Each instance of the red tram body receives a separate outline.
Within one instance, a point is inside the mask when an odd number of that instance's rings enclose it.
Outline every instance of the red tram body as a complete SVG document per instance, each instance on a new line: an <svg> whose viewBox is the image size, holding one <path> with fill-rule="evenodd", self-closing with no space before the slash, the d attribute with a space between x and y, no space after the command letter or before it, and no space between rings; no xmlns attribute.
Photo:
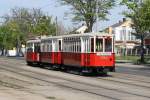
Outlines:
<svg viewBox="0 0 150 100"><path fill-rule="evenodd" d="M83 72L90 72L94 70L99 71L104 71L105 69L110 71L114 71L115 69L115 62L114 45L114 40L112 35L106 34L75 34L73 35L63 36L62 38L63 42L62 40L63 47L62 56L63 65L73 66L76 67L80 67Z"/></svg>
<svg viewBox="0 0 150 100"><path fill-rule="evenodd" d="M114 40L113 36L109 34L93 33L87 33L83 34L73 34L69 35L57 36L46 37L42 39L38 40L30 41L27 42L27 48L29 48L28 45L30 46L31 42L33 43L32 48L38 44L36 43L40 43L37 48L41 48L37 50L33 50L33 52L29 52L29 50L27 50L27 59L26 57L28 64L29 62L32 63L37 62L39 65L39 63L42 65L46 64L52 67L53 65L57 65L60 69L79 69L80 72L101 72L114 71L115 69L115 63L114 44Z"/></svg>
<svg viewBox="0 0 150 100"><path fill-rule="evenodd" d="M27 41L26 55L26 58L27 64L31 65L35 63L40 63L40 46L41 40L37 39L38 40L31 40Z"/></svg>
<svg viewBox="0 0 150 100"><path fill-rule="evenodd" d="M62 64L61 59L62 61L61 54L61 45L62 47L61 42L62 44L61 40L62 41L60 37L58 37L54 36L56 37L51 37L45 38L41 40L41 57L40 55L41 59L41 63L45 64L60 65Z"/></svg>

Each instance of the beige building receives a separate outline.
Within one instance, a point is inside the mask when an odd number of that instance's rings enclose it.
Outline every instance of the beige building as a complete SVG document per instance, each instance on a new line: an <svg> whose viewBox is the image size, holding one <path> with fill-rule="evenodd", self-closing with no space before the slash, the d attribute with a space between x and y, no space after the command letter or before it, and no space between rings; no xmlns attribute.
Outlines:
<svg viewBox="0 0 150 100"><path fill-rule="evenodd" d="M133 30L131 26L132 25L132 21L130 20L128 20L124 18L122 21L120 21L117 23L113 25L108 28L107 27L107 32L111 34L114 34L115 38L115 51L117 55L127 55L129 53L131 54L133 49L136 48L134 47L140 44L140 42L136 37L133 33L132 35Z"/></svg>

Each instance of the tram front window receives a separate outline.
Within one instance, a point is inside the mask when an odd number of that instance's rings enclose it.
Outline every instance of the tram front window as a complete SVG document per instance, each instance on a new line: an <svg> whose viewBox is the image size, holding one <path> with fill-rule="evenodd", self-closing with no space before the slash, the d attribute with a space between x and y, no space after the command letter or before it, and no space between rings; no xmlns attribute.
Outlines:
<svg viewBox="0 0 150 100"><path fill-rule="evenodd" d="M112 39L110 38L106 38L105 41L105 52L112 52Z"/></svg>
<svg viewBox="0 0 150 100"><path fill-rule="evenodd" d="M33 52L33 44L32 43L28 43L27 46L27 52Z"/></svg>
<svg viewBox="0 0 150 100"><path fill-rule="evenodd" d="M96 52L103 52L103 39L101 39L97 38L96 41Z"/></svg>

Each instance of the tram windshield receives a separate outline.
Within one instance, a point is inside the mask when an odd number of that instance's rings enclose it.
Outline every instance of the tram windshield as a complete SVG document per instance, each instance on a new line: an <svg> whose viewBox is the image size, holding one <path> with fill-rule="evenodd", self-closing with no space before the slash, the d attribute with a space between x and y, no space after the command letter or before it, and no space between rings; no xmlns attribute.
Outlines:
<svg viewBox="0 0 150 100"><path fill-rule="evenodd" d="M97 38L96 41L96 52L103 52L103 39L99 38Z"/></svg>
<svg viewBox="0 0 150 100"><path fill-rule="evenodd" d="M27 47L25 48L27 48L27 52L33 52L33 44L31 43L27 43Z"/></svg>
<svg viewBox="0 0 150 100"><path fill-rule="evenodd" d="M106 38L105 41L105 52L112 52L112 38Z"/></svg>
<svg viewBox="0 0 150 100"><path fill-rule="evenodd" d="M96 38L96 52L112 52L112 38Z"/></svg>

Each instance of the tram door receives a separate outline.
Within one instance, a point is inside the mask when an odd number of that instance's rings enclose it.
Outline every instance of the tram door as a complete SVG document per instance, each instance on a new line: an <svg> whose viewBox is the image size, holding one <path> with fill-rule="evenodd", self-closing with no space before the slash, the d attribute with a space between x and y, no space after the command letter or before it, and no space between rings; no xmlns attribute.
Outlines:
<svg viewBox="0 0 150 100"><path fill-rule="evenodd" d="M58 50L58 57L57 62L58 60L57 64L61 64L62 62L61 56L62 46L62 40L58 40L58 45L59 43L58 47L59 45Z"/></svg>
<svg viewBox="0 0 150 100"><path fill-rule="evenodd" d="M34 52L36 53L35 60L39 62L40 60L40 43L36 43L32 44L34 45Z"/></svg>
<svg viewBox="0 0 150 100"><path fill-rule="evenodd" d="M56 64L57 64L58 54L58 48L57 44L58 44L56 39L54 39L53 42L53 54L52 52L53 60L54 60L53 63Z"/></svg>
<svg viewBox="0 0 150 100"><path fill-rule="evenodd" d="M61 64L61 55L62 45L62 41L60 40L55 40L53 41L54 43L54 63L57 64Z"/></svg>
<svg viewBox="0 0 150 100"><path fill-rule="evenodd" d="M85 66L89 65L90 61L90 38L83 38L83 60L84 66Z"/></svg>

